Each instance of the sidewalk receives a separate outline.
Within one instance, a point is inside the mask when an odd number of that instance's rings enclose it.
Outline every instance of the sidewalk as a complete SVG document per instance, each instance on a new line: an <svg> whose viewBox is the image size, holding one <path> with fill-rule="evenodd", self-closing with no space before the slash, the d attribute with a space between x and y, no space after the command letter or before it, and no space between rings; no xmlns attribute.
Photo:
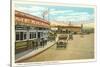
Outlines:
<svg viewBox="0 0 100 67"><path fill-rule="evenodd" d="M47 45L36 50L32 50L32 49L26 51L18 54L16 54L16 57L15 60L16 58L15 62L19 62L19 61L23 60L32 56L34 56L39 53L47 49L56 43L55 41L51 41L47 42Z"/></svg>

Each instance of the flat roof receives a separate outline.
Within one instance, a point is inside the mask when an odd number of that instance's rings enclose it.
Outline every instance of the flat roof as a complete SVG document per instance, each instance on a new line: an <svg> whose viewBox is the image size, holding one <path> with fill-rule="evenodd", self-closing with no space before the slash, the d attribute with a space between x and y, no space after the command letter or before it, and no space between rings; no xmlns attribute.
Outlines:
<svg viewBox="0 0 100 67"><path fill-rule="evenodd" d="M81 28L81 26L77 26L73 25L69 26L68 25L64 26L59 25L55 26L50 26L52 27L56 27L67 28Z"/></svg>

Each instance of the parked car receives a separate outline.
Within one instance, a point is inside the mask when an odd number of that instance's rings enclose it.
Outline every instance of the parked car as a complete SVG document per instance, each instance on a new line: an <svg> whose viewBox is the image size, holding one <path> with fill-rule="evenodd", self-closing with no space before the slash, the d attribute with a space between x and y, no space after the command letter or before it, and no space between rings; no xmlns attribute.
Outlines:
<svg viewBox="0 0 100 67"><path fill-rule="evenodd" d="M62 34L58 36L57 44L57 48L63 48L61 47L66 48L67 47L68 41L68 35L66 34Z"/></svg>

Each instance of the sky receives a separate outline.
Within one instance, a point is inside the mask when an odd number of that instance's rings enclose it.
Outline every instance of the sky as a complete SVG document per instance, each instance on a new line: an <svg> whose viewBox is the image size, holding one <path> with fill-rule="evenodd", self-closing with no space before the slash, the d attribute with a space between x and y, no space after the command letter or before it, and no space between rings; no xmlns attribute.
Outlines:
<svg viewBox="0 0 100 67"><path fill-rule="evenodd" d="M46 12L44 19L48 20L49 21L54 21L67 22L65 23L70 22L78 23L83 22L87 22L87 23L95 21L94 20L94 8L90 7L92 8L88 7L81 7L67 6L62 6L56 5L58 6L50 5L38 5L30 4L20 3L16 3L15 5L15 9L23 12L28 13L32 15L39 16L37 17L43 18L43 13Z"/></svg>

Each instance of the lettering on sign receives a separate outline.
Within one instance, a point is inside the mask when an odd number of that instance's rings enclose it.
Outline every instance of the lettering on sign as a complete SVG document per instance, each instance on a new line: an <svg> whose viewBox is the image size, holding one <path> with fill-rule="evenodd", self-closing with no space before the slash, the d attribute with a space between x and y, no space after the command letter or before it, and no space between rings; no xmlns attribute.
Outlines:
<svg viewBox="0 0 100 67"><path fill-rule="evenodd" d="M41 21L38 21L33 19L22 17L15 17L16 22L22 24L22 23L27 24L39 26L48 26L48 24Z"/></svg>

